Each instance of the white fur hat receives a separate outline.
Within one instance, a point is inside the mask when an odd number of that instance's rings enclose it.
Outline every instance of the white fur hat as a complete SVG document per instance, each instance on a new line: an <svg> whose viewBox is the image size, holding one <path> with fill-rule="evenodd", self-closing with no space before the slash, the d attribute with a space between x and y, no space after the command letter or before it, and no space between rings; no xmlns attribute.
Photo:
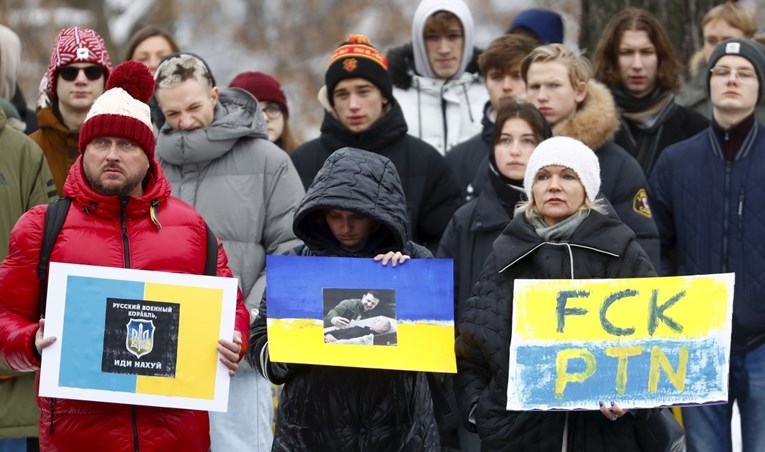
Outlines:
<svg viewBox="0 0 765 452"><path fill-rule="evenodd" d="M532 199L532 188L537 172L546 166L562 166L572 169L578 176L584 188L589 201L593 203L600 190L600 167L598 159L594 152L587 146L578 140L568 137L560 136L546 139L538 145L529 158L524 178L524 188L528 199Z"/></svg>

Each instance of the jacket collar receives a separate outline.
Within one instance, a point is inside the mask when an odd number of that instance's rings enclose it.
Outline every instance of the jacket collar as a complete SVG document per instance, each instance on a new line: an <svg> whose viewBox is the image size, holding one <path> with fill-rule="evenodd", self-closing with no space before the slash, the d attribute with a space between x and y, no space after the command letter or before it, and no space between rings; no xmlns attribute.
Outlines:
<svg viewBox="0 0 765 452"><path fill-rule="evenodd" d="M605 216L593 210L575 231L568 243L572 248L580 247L615 256L620 256L630 241L635 239L634 233L619 220L612 208ZM537 248L546 244L535 231L523 214L517 214L493 245L493 254L497 256L496 267L497 271L503 270L521 260Z"/></svg>
<svg viewBox="0 0 765 452"><path fill-rule="evenodd" d="M587 85L587 96L573 116L561 121L553 127L553 136L567 136L578 139L595 151L611 140L620 127L620 118L612 96L607 87L601 83L591 79Z"/></svg>
<svg viewBox="0 0 765 452"><path fill-rule="evenodd" d="M356 133L351 131L330 113L325 111L324 119L322 123L320 140L327 148L333 151L345 147L353 147L380 153L390 147L394 143L406 135L408 128L402 111L397 101L393 97L390 101L390 108L364 132Z"/></svg>
<svg viewBox="0 0 765 452"><path fill-rule="evenodd" d="M94 191L85 177L82 162L82 156L80 156L71 167L64 186L64 195L71 198L83 206L83 210L87 213L110 219L119 218L121 211L121 202L118 196L107 196ZM142 196L129 199L126 205L128 218L135 218L144 217L148 221L153 221L150 215L150 207L157 207L170 196L171 188L169 183L165 178L156 160L149 161L150 167L144 180L145 188ZM154 224L161 224L161 218L157 218L160 222Z"/></svg>
<svg viewBox="0 0 765 452"><path fill-rule="evenodd" d="M207 127L188 131L174 129L166 122L161 130L157 142L156 155L162 160L174 165L202 163L217 159L230 151L240 139L249 138L268 138L261 107L252 95L243 90L234 88L221 90L221 94L215 109L214 119L211 125Z"/></svg>

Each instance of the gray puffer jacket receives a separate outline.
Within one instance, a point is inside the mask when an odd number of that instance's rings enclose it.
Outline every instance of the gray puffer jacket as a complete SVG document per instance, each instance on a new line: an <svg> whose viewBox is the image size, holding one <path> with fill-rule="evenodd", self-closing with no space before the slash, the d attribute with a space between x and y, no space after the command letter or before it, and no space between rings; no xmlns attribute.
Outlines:
<svg viewBox="0 0 765 452"><path fill-rule="evenodd" d="M293 215L304 194L302 183L288 155L268 140L263 115L257 100L248 93L239 89L223 89L216 106L213 122L209 127L185 131L172 129L167 122L161 130L157 142L156 157L172 187L172 194L192 205L203 216L212 230L221 240L228 255L230 267L239 281L252 319L260 304L265 285L265 254L281 254L299 244L292 231Z"/></svg>

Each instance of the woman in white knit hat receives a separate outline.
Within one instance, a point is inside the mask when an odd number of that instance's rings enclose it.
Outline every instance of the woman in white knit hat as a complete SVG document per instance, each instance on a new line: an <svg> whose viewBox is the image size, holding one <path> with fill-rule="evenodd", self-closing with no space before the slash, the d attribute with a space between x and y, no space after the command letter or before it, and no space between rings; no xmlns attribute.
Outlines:
<svg viewBox="0 0 765 452"><path fill-rule="evenodd" d="M494 244L480 279L467 302L456 345L458 369L456 388L462 422L479 433L483 450L566 451L618 450L622 452L641 451L634 429L656 410L624 410L610 403L592 407L592 411L506 411L512 315L513 286L516 279L571 279L643 277L656 275L647 255L638 243L632 230L620 221L606 200L598 197L600 186L600 170L597 157L591 149L578 140L567 137L554 137L540 143L528 160L523 185L529 199L518 206L514 217Z"/></svg>

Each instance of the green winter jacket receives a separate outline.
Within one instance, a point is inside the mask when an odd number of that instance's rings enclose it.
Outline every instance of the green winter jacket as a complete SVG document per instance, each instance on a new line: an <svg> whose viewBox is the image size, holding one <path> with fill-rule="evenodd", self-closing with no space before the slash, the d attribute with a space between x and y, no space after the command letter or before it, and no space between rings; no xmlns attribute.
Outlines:
<svg viewBox="0 0 765 452"><path fill-rule="evenodd" d="M41 150L37 144L21 132L6 126L6 115L0 108L0 188L0 203L3 207L0 211L0 260L5 258L8 252L8 241L11 230L19 217L33 206L52 202L56 197L56 190L51 173ZM0 360L0 428L0 439L34 437L38 436L38 422L40 414L36 401L35 373L20 373L12 371Z"/></svg>

